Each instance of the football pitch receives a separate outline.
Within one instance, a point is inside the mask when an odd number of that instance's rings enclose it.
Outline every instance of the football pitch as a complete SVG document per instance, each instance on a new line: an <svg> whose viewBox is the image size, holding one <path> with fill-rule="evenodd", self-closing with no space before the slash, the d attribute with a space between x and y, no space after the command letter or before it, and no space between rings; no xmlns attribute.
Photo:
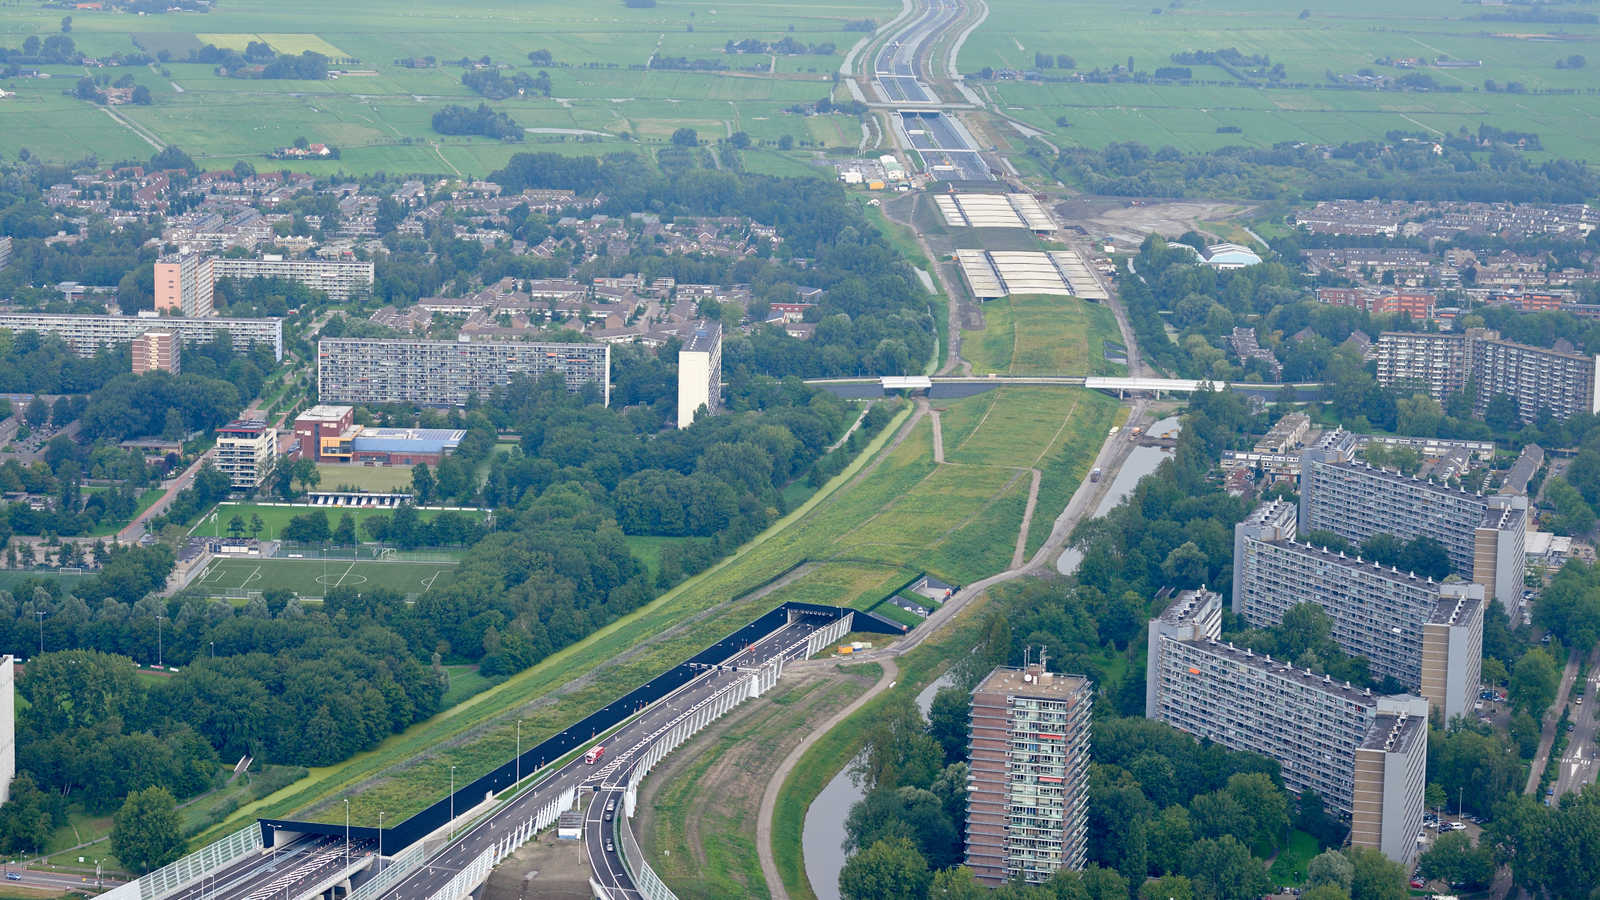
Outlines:
<svg viewBox="0 0 1600 900"><path fill-rule="evenodd" d="M249 592L288 590L302 597L319 598L335 587L362 590L386 588L410 597L422 596L454 568L454 564L438 562L350 560L346 559L289 559L279 558L219 559L213 561L190 585L215 596L239 596Z"/></svg>

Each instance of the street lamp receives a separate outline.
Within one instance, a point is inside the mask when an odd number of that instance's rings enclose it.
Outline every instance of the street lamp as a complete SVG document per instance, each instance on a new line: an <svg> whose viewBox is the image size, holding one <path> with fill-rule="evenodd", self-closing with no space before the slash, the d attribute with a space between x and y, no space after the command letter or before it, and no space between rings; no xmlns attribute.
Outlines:
<svg viewBox="0 0 1600 900"><path fill-rule="evenodd" d="M454 823L454 775L456 766L451 764L450 769L450 811L449 834L447 840L453 839Z"/></svg>
<svg viewBox="0 0 1600 900"><path fill-rule="evenodd" d="M350 803L349 798L344 798L345 816L345 866L347 870L349 866L350 840Z"/></svg>
<svg viewBox="0 0 1600 900"><path fill-rule="evenodd" d="M162 624L165 616L157 615L158 631L158 668L164 667L163 658L162 629Z"/></svg>
<svg viewBox="0 0 1600 900"><path fill-rule="evenodd" d="M514 783L520 783L520 728L523 721L519 719L516 723L517 740L516 765L516 778Z"/></svg>
<svg viewBox="0 0 1600 900"><path fill-rule="evenodd" d="M383 855L382 851L383 825L384 812L380 811L378 815L378 851L377 872L381 875Z"/></svg>
<svg viewBox="0 0 1600 900"><path fill-rule="evenodd" d="M44 653L44 634L42 624L43 619L46 614L44 610L36 610L35 614L38 620L39 628L39 651L41 655Z"/></svg>

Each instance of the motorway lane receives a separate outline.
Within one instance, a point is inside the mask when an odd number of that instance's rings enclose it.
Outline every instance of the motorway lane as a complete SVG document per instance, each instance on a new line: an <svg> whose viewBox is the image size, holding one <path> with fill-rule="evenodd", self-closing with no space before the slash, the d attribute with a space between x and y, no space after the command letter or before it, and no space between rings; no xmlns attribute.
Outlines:
<svg viewBox="0 0 1600 900"><path fill-rule="evenodd" d="M932 4L924 10L922 15L906 25L880 50L873 63L874 75L881 92L889 102L938 103L938 98L919 77L918 60L929 43L960 15L959 3L949 2Z"/></svg>
<svg viewBox="0 0 1600 900"><path fill-rule="evenodd" d="M265 886L309 863L316 852L333 853L333 856L314 868L302 872L295 882L278 888L267 896L280 897L286 888L292 897L297 886L308 886L342 865L345 850L342 839L308 836L294 840L275 852L251 856L212 875L208 875L200 882L170 896L167 900L211 900L215 898L248 898L263 890ZM371 854L372 847L357 841L349 849L352 861Z"/></svg>
<svg viewBox="0 0 1600 900"><path fill-rule="evenodd" d="M612 775L613 767L602 764L599 769L583 762L581 757L570 762L541 781L538 786L469 829L422 868L381 895L389 900L426 900L483 851L568 788ZM613 761L629 747L632 760L650 743L646 739L670 725L688 707L716 693L741 675L714 669L689 682L651 706L605 741ZM757 665L828 622L819 618L807 618L783 627L727 660L723 665Z"/></svg>
<svg viewBox="0 0 1600 900"><path fill-rule="evenodd" d="M622 820L625 787L638 761L662 734L653 733L631 746L621 744L614 739L607 746L621 748L629 763L615 768L592 780L597 793L585 816L585 845L596 880L611 893L610 900L629 900L640 895L617 852L618 827L628 827ZM804 619L777 630L730 660L729 664L751 667L764 665L780 654L787 661L805 657L805 641L816 628L814 621ZM682 705L685 716L689 707L733 686L743 673L727 677L716 671L706 682L708 689ZM610 820L605 817L606 808L614 799L617 805ZM662 731L676 725L675 721L664 726Z"/></svg>

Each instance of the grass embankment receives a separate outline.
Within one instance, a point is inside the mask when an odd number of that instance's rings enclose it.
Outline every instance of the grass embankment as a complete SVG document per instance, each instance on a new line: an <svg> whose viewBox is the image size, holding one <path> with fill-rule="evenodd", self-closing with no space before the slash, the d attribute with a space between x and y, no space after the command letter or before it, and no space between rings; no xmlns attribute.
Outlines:
<svg viewBox="0 0 1600 900"><path fill-rule="evenodd" d="M1284 847L1275 858L1267 873L1273 886L1297 886L1303 884L1307 877L1307 867L1310 860L1320 852L1316 839L1308 833L1297 829L1291 831Z"/></svg>
<svg viewBox="0 0 1600 900"><path fill-rule="evenodd" d="M773 857L786 891L796 900L816 897L804 873L802 834L806 812L816 795L860 752L872 723L892 698L913 698L945 669L948 663L971 647L975 618L984 602L980 598L964 610L939 633L897 660L900 674L892 688L872 700L822 737L804 754L782 786L776 802L772 831Z"/></svg>
<svg viewBox="0 0 1600 900"><path fill-rule="evenodd" d="M352 794L352 821L374 824L380 809L391 822L411 813L448 790L450 765L456 765L458 784L503 762L514 753L516 719L521 718L524 747L555 733L787 599L867 607L920 570L954 583L966 583L1008 567L1026 498L1029 476L1017 468L1032 464L1051 435L1086 431L1098 441L1111 415L1081 389L1007 389L999 399L984 395L954 403L1000 410L973 414L970 428L985 456L981 464L934 465L929 420L920 421L897 448L883 449L905 419L898 417L842 475L779 523L726 560L632 614L509 680L336 767L314 771L309 778L241 814L280 816L295 814L342 819L341 792ZM805 562L811 565L782 587L752 598L752 592ZM870 459L875 466L871 475L843 489ZM1055 453L1077 452L1057 437ZM585 678L603 667L604 677Z"/></svg>
<svg viewBox="0 0 1600 900"><path fill-rule="evenodd" d="M742 625L779 601L729 602L791 568L795 555L788 542L768 540L808 517L880 451L910 413L904 409L847 468L804 503L731 556L646 605L490 690L479 694L338 765L315 769L304 779L248 807L201 839L215 839L253 817L286 816L313 809L343 792L353 791L352 818L357 824L375 824L380 809L391 822L419 810L448 790L450 764L456 764L461 778L473 778L514 754L516 718L523 718L522 740L532 744L605 704ZM523 708L603 666L608 669L603 686L581 683L533 709ZM667 632L697 614L707 614L683 630ZM622 659L631 647L639 652Z"/></svg>
<svg viewBox="0 0 1600 900"><path fill-rule="evenodd" d="M675 752L645 784L637 824L644 849L654 868L678 895L705 898L769 897L754 843L757 816L766 786L778 764L806 734L870 687L882 671L877 665L851 667L853 675L840 671L786 675L772 692L746 704Z"/></svg>
<svg viewBox="0 0 1600 900"><path fill-rule="evenodd" d="M1115 319L1108 307L1074 298L1040 295L1017 295L983 303L985 328L963 333L963 354L972 363L974 374L1049 375L1123 375L1127 366L1106 361L1104 341L1122 343Z"/></svg>

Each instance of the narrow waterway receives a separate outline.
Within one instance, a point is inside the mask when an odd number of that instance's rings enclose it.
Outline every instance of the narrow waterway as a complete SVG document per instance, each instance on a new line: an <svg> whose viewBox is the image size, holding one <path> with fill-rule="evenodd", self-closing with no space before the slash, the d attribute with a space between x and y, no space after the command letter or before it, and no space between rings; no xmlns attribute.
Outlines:
<svg viewBox="0 0 1600 900"><path fill-rule="evenodd" d="M862 798L863 792L850 777L848 764L823 789L808 808L803 827L802 838L803 856L808 880L819 900L840 900L838 877L846 859L843 844L846 836L845 821L852 806ZM924 688L914 700L924 716L928 715L933 698L939 689L953 683L953 675L947 672Z"/></svg>
<svg viewBox="0 0 1600 900"><path fill-rule="evenodd" d="M1165 460L1174 455L1172 450L1164 448L1142 446L1133 448L1094 513L1094 517L1100 517L1112 509L1133 491L1140 479L1153 472ZM1072 574L1082 560L1082 553L1075 548L1069 547L1057 558L1056 567L1063 574ZM1181 424L1178 417L1169 417L1156 422L1148 430L1148 434L1153 437L1176 436Z"/></svg>

